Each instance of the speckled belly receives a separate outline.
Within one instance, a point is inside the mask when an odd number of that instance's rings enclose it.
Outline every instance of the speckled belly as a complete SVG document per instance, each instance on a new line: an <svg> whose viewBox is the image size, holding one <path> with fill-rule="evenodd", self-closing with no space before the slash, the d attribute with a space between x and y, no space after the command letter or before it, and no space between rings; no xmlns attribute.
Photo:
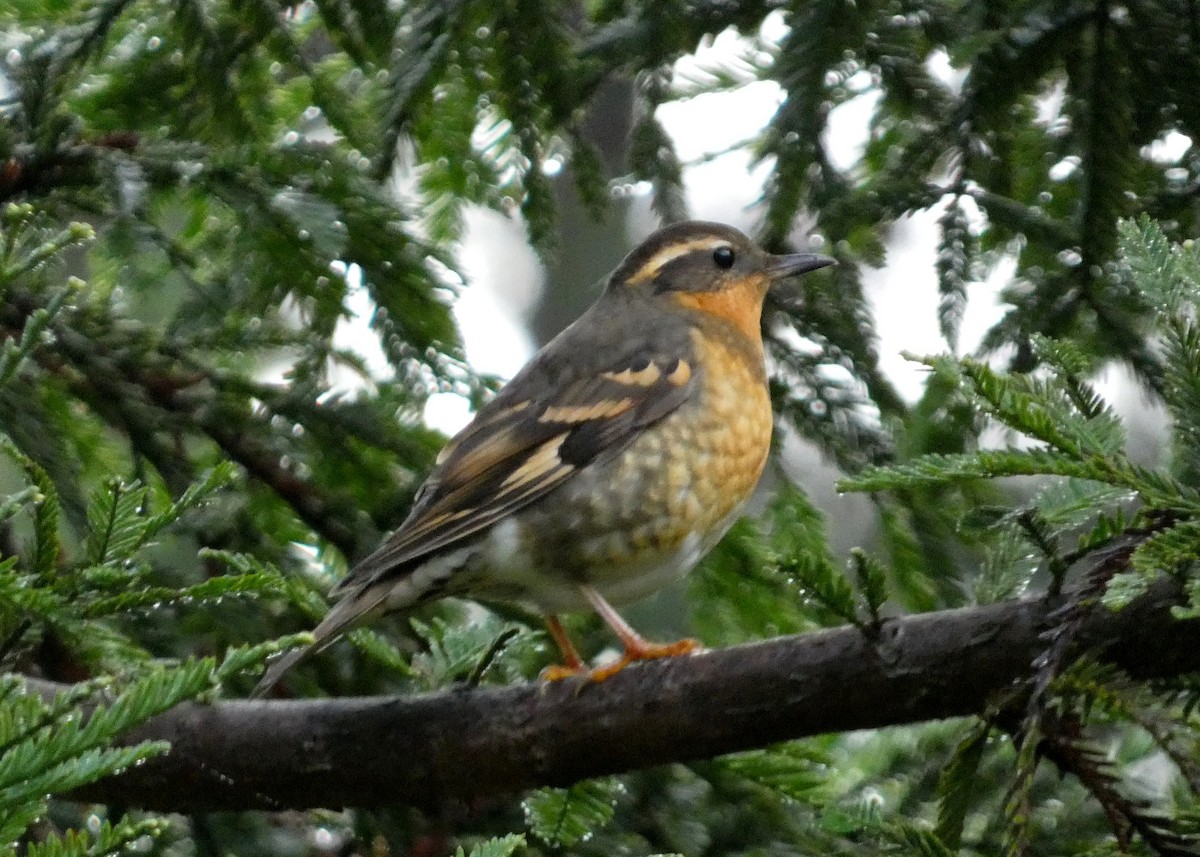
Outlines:
<svg viewBox="0 0 1200 857"><path fill-rule="evenodd" d="M522 511L490 532L482 554L491 558L486 586L472 586L474 594L528 601L550 613L585 608L577 583L590 583L615 604L641 599L685 574L728 530L756 485L769 451L772 422L769 396L761 374L743 359L733 359L720 340L694 335L700 366L726 366L724 373L705 372L699 395L645 432L614 459L589 466L535 506Z"/></svg>

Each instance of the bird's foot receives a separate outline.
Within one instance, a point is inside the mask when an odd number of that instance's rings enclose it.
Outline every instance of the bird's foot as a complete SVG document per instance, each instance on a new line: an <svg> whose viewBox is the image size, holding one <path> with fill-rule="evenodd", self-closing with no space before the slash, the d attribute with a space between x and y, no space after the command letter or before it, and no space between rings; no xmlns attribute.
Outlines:
<svg viewBox="0 0 1200 857"><path fill-rule="evenodd" d="M545 668L539 673L539 679L545 682L556 682L575 677L582 677L586 678L590 676L590 672L586 665L580 664L575 666L569 665L552 665Z"/></svg>
<svg viewBox="0 0 1200 857"><path fill-rule="evenodd" d="M627 647L622 656L614 662L591 670L588 676L589 681L598 683L607 680L631 664L640 661L671 657L694 653L703 649L701 643L694 639L686 638L672 643L658 644L639 640L637 645Z"/></svg>
<svg viewBox="0 0 1200 857"><path fill-rule="evenodd" d="M547 682L553 682L571 678L583 678L589 683L598 683L607 680L631 664L640 661L671 657L694 653L703 649L702 645L695 639L684 639L672 643L660 644L639 641L638 645L629 648L614 662L590 669L582 664L570 665L556 665L545 668L540 675L540 679Z"/></svg>

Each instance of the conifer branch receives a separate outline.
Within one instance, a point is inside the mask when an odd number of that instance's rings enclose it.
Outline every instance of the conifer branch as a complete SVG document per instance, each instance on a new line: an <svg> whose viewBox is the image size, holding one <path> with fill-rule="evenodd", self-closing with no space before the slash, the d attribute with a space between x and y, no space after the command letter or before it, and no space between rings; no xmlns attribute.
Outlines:
<svg viewBox="0 0 1200 857"><path fill-rule="evenodd" d="M161 436L164 428L198 428L253 477L274 491L304 522L348 556L357 556L378 537L368 517L356 511L351 501L294 474L280 462L281 454L271 449L256 421L225 406L220 395L209 391L201 395L185 395L202 380L212 380L197 363L186 363L161 345L147 353L146 360L156 370L127 366L101 338L66 325L54 326L59 350L44 357L54 371L67 377L74 392L114 424L125 429L133 447L148 458L164 476L181 490L194 477L185 457ZM0 306L0 329L18 327L43 306L33 296L20 292L9 292L4 306Z"/></svg>
<svg viewBox="0 0 1200 857"><path fill-rule="evenodd" d="M894 725L976 714L1032 676L1034 661L1064 599L1034 599L910 616L885 622L877 636L869 637L853 627L838 628L640 665L596 686L565 682L447 691L415 697L185 704L127 736L128 742L163 739L172 742L171 753L79 792L79 799L181 812L227 809L418 805L428 808L669 763L699 759L815 734ZM1074 650L1117 665L1137 679L1176 675L1200 670L1200 621L1172 618L1180 588L1166 579L1118 613L1099 608L1080 622Z"/></svg>

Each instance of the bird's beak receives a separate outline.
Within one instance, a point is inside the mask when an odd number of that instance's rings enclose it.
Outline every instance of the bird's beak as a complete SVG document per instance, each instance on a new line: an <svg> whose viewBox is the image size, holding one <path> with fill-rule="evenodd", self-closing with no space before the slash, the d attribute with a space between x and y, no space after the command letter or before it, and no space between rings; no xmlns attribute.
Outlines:
<svg viewBox="0 0 1200 857"><path fill-rule="evenodd" d="M808 253L801 253L788 255L771 256L766 267L766 272L771 281L775 281L802 274L825 267L838 264L835 259L823 255Z"/></svg>

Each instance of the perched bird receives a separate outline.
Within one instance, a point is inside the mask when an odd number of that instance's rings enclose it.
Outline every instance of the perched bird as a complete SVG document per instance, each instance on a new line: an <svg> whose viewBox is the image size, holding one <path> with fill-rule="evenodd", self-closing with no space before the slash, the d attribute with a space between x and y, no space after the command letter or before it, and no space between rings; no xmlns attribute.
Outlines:
<svg viewBox="0 0 1200 857"><path fill-rule="evenodd" d="M599 681L632 661L685 653L698 647L693 640L663 645L646 642L610 605L640 599L687 573L730 527L757 483L769 451L772 423L760 323L764 296L773 282L835 263L816 254L769 255L731 226L687 221L661 229L632 251L609 277L600 297L581 317L550 342L445 446L401 527L333 589L340 600L314 631L315 644L280 657L268 670L254 693L261 696L298 660L372 617L453 595L522 602L543 611L564 662L544 675L555 678L588 670L554 614L591 607L611 627L625 649L618 663L589 674Z"/></svg>

